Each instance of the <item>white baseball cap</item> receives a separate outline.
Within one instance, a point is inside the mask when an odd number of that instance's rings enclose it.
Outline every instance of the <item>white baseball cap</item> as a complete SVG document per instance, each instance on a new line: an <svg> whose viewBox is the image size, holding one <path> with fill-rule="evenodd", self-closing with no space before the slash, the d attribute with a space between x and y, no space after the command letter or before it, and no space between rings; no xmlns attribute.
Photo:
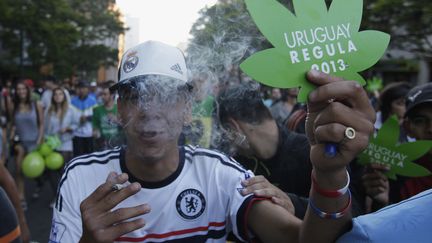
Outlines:
<svg viewBox="0 0 432 243"><path fill-rule="evenodd" d="M187 82L187 70L184 55L180 49L157 41L147 41L131 48L124 53L118 73L119 77L119 82L110 88L112 90L116 90L121 84L126 82L132 78L145 75L159 75L168 77L182 81L186 84Z"/></svg>

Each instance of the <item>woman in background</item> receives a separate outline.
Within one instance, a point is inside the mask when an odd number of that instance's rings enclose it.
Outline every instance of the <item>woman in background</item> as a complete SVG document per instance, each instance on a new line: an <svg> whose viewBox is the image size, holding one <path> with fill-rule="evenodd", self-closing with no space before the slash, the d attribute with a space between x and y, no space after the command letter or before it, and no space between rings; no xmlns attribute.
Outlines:
<svg viewBox="0 0 432 243"><path fill-rule="evenodd" d="M44 121L42 105L40 102L31 100L31 88L27 86L24 80L19 80L16 84L15 91L12 102L8 102L9 106L8 109L10 113L11 121L10 126L11 128L12 148L15 155L16 169L15 176L17 183L19 194L25 208L24 178L21 172L22 161L26 154L34 150L43 142L44 132Z"/></svg>
<svg viewBox="0 0 432 243"><path fill-rule="evenodd" d="M47 111L45 115L45 136L58 136L61 142L61 146L55 149L57 152L61 153L66 163L72 158L72 153L73 149L72 144L73 131L76 126L74 119L73 112L72 108L66 98L65 91L61 88L55 88L53 91L53 95L51 100L51 104Z"/></svg>
<svg viewBox="0 0 432 243"><path fill-rule="evenodd" d="M61 145L54 150L60 153L63 157L65 164L72 159L73 145L72 141L73 135L73 131L77 126L74 121L73 109L70 104L66 98L65 91L61 88L55 88L51 99L51 103L45 114L45 136L56 136L60 139ZM49 180L50 184L55 196L57 190L57 186L60 178L62 169L55 171L48 171ZM51 209L53 207L55 200L53 199L50 204Z"/></svg>
<svg viewBox="0 0 432 243"><path fill-rule="evenodd" d="M400 123L403 121L403 117L405 112L405 97L408 92L411 88L409 84L405 82L396 82L387 85L382 91L379 97L379 110L377 113L377 117L375 125L375 129L379 129L386 120L392 115L396 115Z"/></svg>

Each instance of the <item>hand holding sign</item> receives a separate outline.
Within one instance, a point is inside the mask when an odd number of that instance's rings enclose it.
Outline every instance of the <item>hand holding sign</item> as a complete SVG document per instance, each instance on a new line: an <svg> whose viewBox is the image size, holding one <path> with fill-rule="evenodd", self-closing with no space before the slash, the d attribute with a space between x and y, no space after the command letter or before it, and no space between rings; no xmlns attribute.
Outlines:
<svg viewBox="0 0 432 243"><path fill-rule="evenodd" d="M298 98L299 102L305 102L308 95L315 87L305 79L305 74L308 70L315 69L330 74L334 74L347 80L355 80L364 86L365 81L358 73L375 64L383 54L389 42L389 35L379 31L364 31L358 32L362 14L362 0L334 0L328 10L324 0L293 0L295 15L275 0L246 0L247 7L252 17L260 30L275 47L254 54L240 65L241 69L247 74L260 82L273 87L286 88L301 87Z"/></svg>
<svg viewBox="0 0 432 243"><path fill-rule="evenodd" d="M399 127L398 122L395 116L392 116L386 121L378 132L375 138L371 139L367 149L363 151L359 158L359 163L363 164L376 163L388 165L390 169L386 174L390 179L396 179L396 175L400 175L414 177L426 176L432 173L425 168L412 162L428 152L432 147L432 141L419 141L401 144L398 143L399 135Z"/></svg>
<svg viewBox="0 0 432 243"><path fill-rule="evenodd" d="M256 53L243 62L240 67L245 73L260 82L273 87L286 88L301 87L297 98L299 102L305 102L309 93L316 87L307 81L305 75L308 70L313 69L329 74L334 74L347 80L354 80L363 86L366 82L358 73L375 64L381 57L388 45L390 38L388 34L376 31L364 31L358 32L360 25L362 13L363 0L334 0L328 10L324 0L293 0L295 15L275 0L246 0L247 8L258 27L275 48L269 49ZM337 144L329 143L326 147L326 155L332 157L338 152Z"/></svg>

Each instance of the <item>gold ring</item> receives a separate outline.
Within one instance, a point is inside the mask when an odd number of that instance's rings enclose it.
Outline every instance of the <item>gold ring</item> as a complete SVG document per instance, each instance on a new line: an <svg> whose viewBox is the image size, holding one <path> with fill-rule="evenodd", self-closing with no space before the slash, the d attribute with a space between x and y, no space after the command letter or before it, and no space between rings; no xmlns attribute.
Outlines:
<svg viewBox="0 0 432 243"><path fill-rule="evenodd" d="M356 130L355 132L354 128L351 127L347 127L345 130L345 136L346 138L351 140L355 138L356 134Z"/></svg>

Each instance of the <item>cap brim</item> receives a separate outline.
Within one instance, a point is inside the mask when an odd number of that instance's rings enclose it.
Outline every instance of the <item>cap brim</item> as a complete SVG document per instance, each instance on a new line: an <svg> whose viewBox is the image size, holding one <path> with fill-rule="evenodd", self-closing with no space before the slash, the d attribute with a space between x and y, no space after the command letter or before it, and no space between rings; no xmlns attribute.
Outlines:
<svg viewBox="0 0 432 243"><path fill-rule="evenodd" d="M114 92L118 90L119 87L125 83L125 81L120 81L122 82L118 82L110 87L109 88L110 92Z"/></svg>
<svg viewBox="0 0 432 243"><path fill-rule="evenodd" d="M430 99L424 100L417 103L411 105L406 108L406 111L404 117L407 117L410 112L412 112L412 110L420 105L427 103L432 103L432 98Z"/></svg>
<svg viewBox="0 0 432 243"><path fill-rule="evenodd" d="M120 86L124 85L124 84L129 82L129 80L124 80L119 82L118 82L110 87L109 89L111 93L115 92L116 90L117 92L120 87ZM188 88L187 89L187 90L192 91L193 89L193 85L189 84L191 83L185 82L184 87Z"/></svg>

